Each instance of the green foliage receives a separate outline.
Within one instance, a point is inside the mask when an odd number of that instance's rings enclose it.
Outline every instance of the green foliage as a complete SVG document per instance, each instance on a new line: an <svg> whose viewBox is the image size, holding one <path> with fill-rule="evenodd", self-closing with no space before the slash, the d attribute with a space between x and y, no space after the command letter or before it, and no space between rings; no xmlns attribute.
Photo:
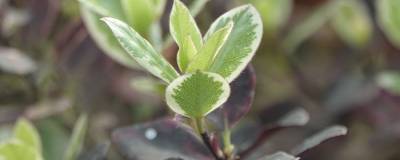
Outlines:
<svg viewBox="0 0 400 160"><path fill-rule="evenodd" d="M209 70L210 67L215 59L215 58L226 41L233 28L233 22L230 22L224 27L220 29L211 35L204 45L198 52L198 53L191 63L190 63L188 67L187 72L194 72L198 70Z"/></svg>
<svg viewBox="0 0 400 160"><path fill-rule="evenodd" d="M41 145L40 138L36 130L31 123L24 119L19 119L14 129L14 133L13 137L4 143L0 144L0 157L4 157L5 160L41 160L43 159L41 153Z"/></svg>
<svg viewBox="0 0 400 160"><path fill-rule="evenodd" d="M198 71L192 74L188 74L180 77L171 83L168 87L166 93L166 97L167 103L170 107L173 110L177 113L188 117L195 118L200 118L206 115L218 107L227 100L230 93L229 85L220 75L213 73Z"/></svg>
<svg viewBox="0 0 400 160"><path fill-rule="evenodd" d="M42 138L43 158L47 160L53 160L60 159L60 155L63 155L67 147L69 138L68 129L64 128L62 123L55 118L48 118L50 119L41 120L37 123L37 127L40 135Z"/></svg>
<svg viewBox="0 0 400 160"><path fill-rule="evenodd" d="M135 61L129 57L129 56L120 46L118 42L112 34L100 20L100 18L105 16L120 19L125 21L142 35L146 37L149 36L151 27L160 17L164 10L165 0L117 0L113 1L107 0L79 0L81 7L81 13L84 21L91 35L102 50L116 61L126 66L137 69L137 65Z"/></svg>
<svg viewBox="0 0 400 160"><path fill-rule="evenodd" d="M211 36L214 33L225 26L232 21L234 24L231 33L222 48L216 56L209 70L208 71L220 74L222 76L229 82L232 82L241 72L247 65L250 61L258 47L260 43L263 33L263 26L261 18L257 11L253 6L249 5L245 5L233 9L229 11L221 16L212 24L205 37L206 42Z"/></svg>
<svg viewBox="0 0 400 160"><path fill-rule="evenodd" d="M170 16L170 28L171 34L174 39L179 46L179 50L177 58L178 58L178 64L181 70L181 71L185 71L187 66L192 59L195 55L197 50L198 50L202 47L203 43L202 37L200 32L194 19L191 15L189 10L186 7L180 0L175 0Z"/></svg>
<svg viewBox="0 0 400 160"><path fill-rule="evenodd" d="M333 18L333 24L334 28L341 38L346 42L352 46L356 48L361 48L365 46L371 37L372 33L372 21L369 16L367 9L364 3L358 0L341 0L341 1L338 7L338 11Z"/></svg>
<svg viewBox="0 0 400 160"><path fill-rule="evenodd" d="M167 102L173 111L179 114L194 118L201 118L217 108L226 100L230 93L229 82L233 81L242 71L247 65L253 56L260 43L262 35L262 24L260 16L254 7L250 5L245 5L234 9L221 16L211 26L205 37L203 39L196 23L189 10L180 0L175 0L170 16L170 23L171 35L179 46L179 50L177 58L179 68L182 72L187 74L180 76L174 68L142 37L132 28L127 24L114 18L108 17L102 19L109 27L117 38L123 48L142 66L155 76L170 84L166 91ZM204 6L200 3L196 1L195 6Z"/></svg>
<svg viewBox="0 0 400 160"><path fill-rule="evenodd" d="M400 1L398 0L380 0L376 2L377 9L379 24L380 22L380 26L386 34L386 35L391 41L393 43L398 47L400 47Z"/></svg>
<svg viewBox="0 0 400 160"><path fill-rule="evenodd" d="M4 157L5 160L43 160L43 159L39 151L23 142L17 139L13 139L3 144L0 144L0 157Z"/></svg>
<svg viewBox="0 0 400 160"><path fill-rule="evenodd" d="M141 65L151 73L155 76L163 80L168 83L172 82L172 81L178 77L178 74L174 68L167 62L165 58L163 58L161 54L157 53L150 43L147 41L125 23L119 20L109 17L102 19L110 28L113 32L124 49Z"/></svg>
<svg viewBox="0 0 400 160"><path fill-rule="evenodd" d="M78 158L79 154L81 151L83 146L84 140L88 126L88 118L86 114L84 114L80 116L74 127L72 135L69 142L68 147L64 155L64 160L75 160Z"/></svg>
<svg viewBox="0 0 400 160"><path fill-rule="evenodd" d="M19 140L25 144L26 145L34 148L39 152L41 152L41 143L40 138L37 131L31 123L24 119L20 119L17 123L16 126L14 130L14 134L15 138Z"/></svg>

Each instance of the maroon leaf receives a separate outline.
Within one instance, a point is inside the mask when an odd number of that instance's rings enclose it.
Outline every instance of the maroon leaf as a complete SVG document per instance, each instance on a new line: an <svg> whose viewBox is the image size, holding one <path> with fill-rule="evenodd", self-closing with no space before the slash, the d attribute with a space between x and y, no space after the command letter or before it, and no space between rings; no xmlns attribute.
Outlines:
<svg viewBox="0 0 400 160"><path fill-rule="evenodd" d="M197 160L211 160L213 159L211 154L199 139L194 134L190 128L176 121L169 119L164 119L153 122L136 125L129 127L118 129L112 134L112 139L120 153L128 159L140 160L159 159L169 159L174 158L174 159Z"/></svg>
<svg viewBox="0 0 400 160"><path fill-rule="evenodd" d="M254 70L252 66L248 65L244 71L243 71L239 77L230 84L231 88L231 94L227 102L221 107L212 113L207 117L210 121L214 122L216 126L220 129L224 128L224 122L226 119L230 128L237 123L250 109L254 98L255 86L256 79Z"/></svg>

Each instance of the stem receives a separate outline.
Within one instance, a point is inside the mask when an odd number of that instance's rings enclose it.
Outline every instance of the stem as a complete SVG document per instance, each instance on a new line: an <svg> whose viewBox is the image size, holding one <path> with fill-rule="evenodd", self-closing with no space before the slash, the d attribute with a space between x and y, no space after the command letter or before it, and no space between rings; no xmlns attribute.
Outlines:
<svg viewBox="0 0 400 160"><path fill-rule="evenodd" d="M225 126L222 137L223 137L224 153L226 156L228 160L233 160L235 156L233 152L234 150L234 146L231 142L231 130L229 128L227 119L225 117L224 123L226 124L224 124Z"/></svg>
<svg viewBox="0 0 400 160"><path fill-rule="evenodd" d="M213 147L211 139L209 135L205 129L204 126L204 119L202 118L194 118L193 121L194 128L198 133L201 137L203 142L212 154L216 160L224 160L226 159L222 158L219 156L218 155L215 148Z"/></svg>

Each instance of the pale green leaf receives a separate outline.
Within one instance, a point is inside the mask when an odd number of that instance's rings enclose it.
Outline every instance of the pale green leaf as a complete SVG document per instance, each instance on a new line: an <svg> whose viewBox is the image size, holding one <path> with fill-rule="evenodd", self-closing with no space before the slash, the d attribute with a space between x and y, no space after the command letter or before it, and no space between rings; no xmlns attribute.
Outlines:
<svg viewBox="0 0 400 160"><path fill-rule="evenodd" d="M191 42L187 42L189 36L196 50L200 49L203 43L201 34L194 19L190 13L187 7L179 0L175 0L171 11L170 18L170 31L172 36L178 45L179 47L179 58L178 63L181 70L184 71L189 63L195 54L191 46Z"/></svg>
<svg viewBox="0 0 400 160"><path fill-rule="evenodd" d="M232 30L233 26L233 22L229 22L226 26L213 33L213 34L209 36L206 42L202 48L198 51L198 53L193 60L189 65L187 69L187 72L195 72L196 70L200 70L204 71L205 70L209 70L210 67L213 62L213 61L226 41Z"/></svg>
<svg viewBox="0 0 400 160"><path fill-rule="evenodd" d="M199 118L203 117L217 108L225 102L229 96L230 92L230 88L228 83L226 82L224 78L217 74L213 73L198 71L192 74L187 74L180 77L174 81L167 87L166 94L166 100L169 107L175 112L184 116L192 118Z"/></svg>
<svg viewBox="0 0 400 160"><path fill-rule="evenodd" d="M64 155L64 160L76 160L78 156L81 151L83 146L84 140L88 126L88 118L86 114L84 114L80 116L74 127L72 135L68 144L67 150L66 151Z"/></svg>
<svg viewBox="0 0 400 160"><path fill-rule="evenodd" d="M110 28L113 32L122 46L140 65L146 69L155 76L169 83L178 77L178 74L174 68L167 62L165 58L163 58L161 54L157 53L148 41L147 41L135 31L131 28L125 23L119 20L110 17L102 18L102 19Z"/></svg>
<svg viewBox="0 0 400 160"><path fill-rule="evenodd" d="M186 36L186 38L182 43L177 55L177 59L178 65L180 69L182 72L186 72L187 68L189 64L194 58L197 53L197 50L190 36Z"/></svg>
<svg viewBox="0 0 400 160"><path fill-rule="evenodd" d="M378 76L377 81L377 82L380 87L382 87L388 91L395 94L400 95L400 73L398 72L391 71L387 71L387 72L382 73Z"/></svg>
<svg viewBox="0 0 400 160"><path fill-rule="evenodd" d="M158 19L161 14L160 12L162 12L164 7L165 1L166 0L121 0L121 5L128 23L131 27L139 33L143 35L147 35L149 34L149 30L154 21Z"/></svg>
<svg viewBox="0 0 400 160"><path fill-rule="evenodd" d="M264 26L264 30L266 30L266 34L272 34L281 29L282 25L286 23L289 18L291 12L293 7L293 0L252 0L250 1L258 10L262 18Z"/></svg>
<svg viewBox="0 0 400 160"><path fill-rule="evenodd" d="M259 159L260 160L298 160L301 158L294 157L294 156L284 152L277 152L271 155L269 155Z"/></svg>
<svg viewBox="0 0 400 160"><path fill-rule="evenodd" d="M6 143L0 144L0 157L2 157L6 160L43 160L43 159L39 151L38 151L34 148L31 146L27 145L19 140L17 139L13 139Z"/></svg>
<svg viewBox="0 0 400 160"><path fill-rule="evenodd" d="M217 73L223 76L229 82L233 81L241 72L247 65L250 61L254 55L261 41L263 33L263 26L260 15L259 15L257 10L253 6L249 5L244 5L231 10L221 16L212 24L205 37L205 41L207 41L213 33L227 25L232 20L234 24L232 31L224 45L216 57L213 63L210 68L210 71Z"/></svg>
<svg viewBox="0 0 400 160"><path fill-rule="evenodd" d="M380 26L385 33L386 35L391 41L393 43L398 47L400 47L400 1L398 0L377 0L376 3L378 14L378 19Z"/></svg>
<svg viewBox="0 0 400 160"><path fill-rule="evenodd" d="M368 12L367 7L364 3L359 0L341 0L337 9L336 15L334 17L332 23L336 31L341 38L350 45L356 48L360 48L365 46L370 39L372 34L372 20L371 20Z"/></svg>
<svg viewBox="0 0 400 160"><path fill-rule="evenodd" d="M33 148L39 152L40 154L41 152L41 141L37 131L33 125L28 121L24 119L19 119L14 129L14 137L27 146L29 146Z"/></svg>
<svg viewBox="0 0 400 160"><path fill-rule="evenodd" d="M123 49L119 44L117 40L113 35L111 31L110 31L105 24L100 21L100 18L104 16L108 16L121 19L125 19L119 2L115 3L114 1L105 0L99 1L101 0L80 0L81 4L81 14L86 27L87 27L88 31L93 38L97 45L109 56L114 60L125 66L136 69L138 69L138 65ZM100 9L92 9L95 7Z"/></svg>

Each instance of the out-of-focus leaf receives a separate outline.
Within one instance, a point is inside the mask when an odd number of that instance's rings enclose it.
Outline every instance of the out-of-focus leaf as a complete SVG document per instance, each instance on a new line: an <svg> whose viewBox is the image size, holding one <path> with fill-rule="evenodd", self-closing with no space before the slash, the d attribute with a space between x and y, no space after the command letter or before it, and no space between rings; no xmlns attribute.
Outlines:
<svg viewBox="0 0 400 160"><path fill-rule="evenodd" d="M378 20L380 24L380 26L386 34L386 35L396 46L400 47L400 1L396 0L377 0L376 3L378 16Z"/></svg>
<svg viewBox="0 0 400 160"><path fill-rule="evenodd" d="M135 78L131 80L131 86L138 91L149 95L156 95L160 96L161 93L161 96L164 92L166 87L162 82L157 79L148 77L135 77Z"/></svg>
<svg viewBox="0 0 400 160"><path fill-rule="evenodd" d="M106 160L107 153L109 149L110 145L110 143L106 143L102 144L95 146L95 148L86 153L85 153L77 160Z"/></svg>
<svg viewBox="0 0 400 160"><path fill-rule="evenodd" d="M254 98L255 90L255 83L256 79L253 67L250 64L241 74L241 75L230 84L231 90L231 94L227 101L223 105L223 106L218 109L210 114L207 118L214 122L218 128L222 130L225 128L224 123L225 119L226 119L230 128L240 120L250 109Z"/></svg>
<svg viewBox="0 0 400 160"><path fill-rule="evenodd" d="M128 23L138 32L146 37L149 33L149 31L150 27L155 20L160 16L163 10L165 2L165 0L121 0L121 5Z"/></svg>
<svg viewBox="0 0 400 160"><path fill-rule="evenodd" d="M186 160L212 160L213 158L211 154L194 133L191 129L176 121L165 119L143 124L141 124L119 129L113 132L112 139L118 149L127 159L132 160L168 159L169 158L178 158Z"/></svg>
<svg viewBox="0 0 400 160"><path fill-rule="evenodd" d="M219 55L218 54L220 50L225 43L228 37L232 30L233 24L233 22L229 22L226 26L211 34L205 43L203 47L199 49L197 54L193 60L189 65L187 69L187 72L194 72L198 70L205 71L209 70L210 66L211 66L215 59L214 58Z"/></svg>
<svg viewBox="0 0 400 160"><path fill-rule="evenodd" d="M4 157L5 160L43 160L39 151L35 150L35 148L26 144L22 142L17 139L14 139L6 143L0 144L0 157Z"/></svg>
<svg viewBox="0 0 400 160"><path fill-rule="evenodd" d="M230 89L229 85L224 78L217 74L213 73L198 71L192 74L187 74L182 76L175 80L167 87L166 94L166 100L169 107L175 112L184 116L192 118L201 118L216 109L228 99L230 93Z"/></svg>
<svg viewBox="0 0 400 160"><path fill-rule="evenodd" d="M19 119L14 129L14 138L15 138L28 147L32 147L34 149L38 152L41 153L42 150L41 141L37 131L32 124L28 121L24 119Z"/></svg>
<svg viewBox="0 0 400 160"><path fill-rule="evenodd" d="M291 153L294 155L298 155L316 146L329 139L339 136L346 135L347 133L347 128L343 126L332 126L308 138L301 144L292 149Z"/></svg>
<svg viewBox="0 0 400 160"><path fill-rule="evenodd" d="M207 2L211 1L209 0L194 0L191 4L189 8L190 12L194 17L199 14L202 9L206 6Z"/></svg>
<svg viewBox="0 0 400 160"><path fill-rule="evenodd" d="M16 74L23 75L31 73L37 70L37 66L35 62L29 57L25 55L18 50L11 48L6 48L0 47L0 70L11 73Z"/></svg>
<svg viewBox="0 0 400 160"><path fill-rule="evenodd" d="M391 71L387 71L387 72L382 73L378 76L377 81L378 85L383 88L387 90L392 93L399 95L400 95L400 73Z"/></svg>
<svg viewBox="0 0 400 160"><path fill-rule="evenodd" d="M229 82L233 81L243 70L248 64L254 55L261 41L263 33L263 26L261 18L257 10L253 6L249 5L244 5L231 10L221 16L213 23L205 36L205 42L209 39L213 33L222 28L232 21L233 21L234 25L232 31L224 45L216 57L214 61L209 70L213 72L217 73L223 76Z"/></svg>
<svg viewBox="0 0 400 160"><path fill-rule="evenodd" d="M101 17L106 16L123 19L124 18L122 10L119 2L115 4L115 1L103 0L80 0L81 4L81 12L83 20L90 34L94 40L105 53L113 59L118 62L125 66L132 68L137 69L139 68L136 62L130 57L128 53L125 52L111 32L100 20Z"/></svg>
<svg viewBox="0 0 400 160"><path fill-rule="evenodd" d="M62 155L63 155L68 143L68 133L66 129L62 127L62 123L61 125L56 119L45 119L47 120L42 120L37 123L38 130L40 134L42 140L43 150L43 155L44 159L48 160L52 160L59 159L61 154Z"/></svg>
<svg viewBox="0 0 400 160"><path fill-rule="evenodd" d="M250 0L250 1L258 10L259 11L263 21L264 26L264 30L266 30L266 34L270 34L275 32L279 30L282 26L285 22L286 23L289 17L292 10L293 5L293 1L291 0Z"/></svg>
<svg viewBox="0 0 400 160"><path fill-rule="evenodd" d="M10 36L18 31L18 29L29 22L30 17L28 12L26 11L28 10L22 10L14 8L10 8L9 10L8 8L2 20L1 27L1 31L2 35L6 36ZM2 8L0 3L0 9Z"/></svg>
<svg viewBox="0 0 400 160"><path fill-rule="evenodd" d="M309 118L309 114L302 108L297 108L293 109L287 113L282 114L282 113L278 113L283 115L283 116L275 120L270 121L263 125L259 125L251 131L256 132L256 134L247 138L246 142L248 143L251 142L249 146L244 146L247 148L242 149L242 151L238 154L242 157L245 158L253 156L256 152L258 147L262 146L275 133L284 129L291 127L303 126L304 125L308 122ZM279 107L279 108L281 112L282 107ZM264 116L270 116L268 115L261 115ZM270 109L267 110L271 111Z"/></svg>
<svg viewBox="0 0 400 160"><path fill-rule="evenodd" d="M260 160L298 160L301 158L297 158L292 155L289 154L284 152L278 152L271 155L268 155L264 157L259 159Z"/></svg>
<svg viewBox="0 0 400 160"><path fill-rule="evenodd" d="M88 118L86 114L84 114L80 116L74 127L73 132L64 155L64 160L76 160L78 157L81 151L84 144L84 140L88 126Z"/></svg>
<svg viewBox="0 0 400 160"><path fill-rule="evenodd" d="M155 76L163 80L168 83L170 83L180 75L177 72L168 62L161 54L157 53L150 43L147 41L135 31L131 28L125 23L119 20L109 17L107 17L102 19L110 28L113 32L122 46L140 65L146 69Z"/></svg>
<svg viewBox="0 0 400 160"><path fill-rule="evenodd" d="M202 47L203 43L202 37L200 32L194 19L191 15L189 9L179 0L175 0L171 12L170 17L170 21L169 25L171 34L174 39L179 47L178 57L178 64L181 70L181 71L185 71L187 66L196 54L195 50L196 51Z"/></svg>
<svg viewBox="0 0 400 160"><path fill-rule="evenodd" d="M337 9L338 3L341 1L328 1L316 10L311 13L306 19L301 21L301 23L297 25L292 29L289 32L287 36L283 41L283 46L286 51L290 54L294 52L300 45L303 42L321 28L334 14Z"/></svg>
<svg viewBox="0 0 400 160"><path fill-rule="evenodd" d="M356 48L360 48L365 46L369 40L372 34L372 21L369 16L367 8L363 2L359 0L342 0L338 7L336 14L333 19L333 24L334 28L340 37L346 42L350 45Z"/></svg>
<svg viewBox="0 0 400 160"><path fill-rule="evenodd" d="M276 123L277 126L282 127L298 126L302 126L306 124L309 120L310 117L309 116L308 112L306 111L302 108L298 108L290 112L284 116L279 120Z"/></svg>

